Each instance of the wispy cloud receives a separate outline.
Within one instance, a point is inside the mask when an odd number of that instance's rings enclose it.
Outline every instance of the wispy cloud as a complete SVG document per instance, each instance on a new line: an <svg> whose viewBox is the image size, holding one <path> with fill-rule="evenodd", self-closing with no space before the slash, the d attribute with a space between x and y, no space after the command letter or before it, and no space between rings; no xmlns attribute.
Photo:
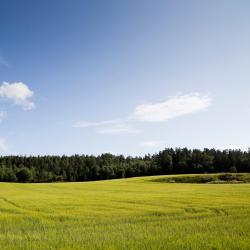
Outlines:
<svg viewBox="0 0 250 250"><path fill-rule="evenodd" d="M35 103L29 100L33 97L33 91L29 89L29 87L25 84L21 82L17 82L11 83L5 82L0 85L0 97L8 99L12 101L17 105L19 105L25 110L30 110L35 108Z"/></svg>
<svg viewBox="0 0 250 250"><path fill-rule="evenodd" d="M73 127L78 128L96 127L104 126L106 125L110 125L117 124L121 122L120 120L105 120L107 121L94 122L90 122L84 121L76 122L73 126Z"/></svg>
<svg viewBox="0 0 250 250"><path fill-rule="evenodd" d="M118 134L122 133L133 134L137 134L141 132L141 130L134 127L131 123L138 122L163 122L181 116L194 113L203 110L207 108L211 105L212 99L208 96L197 93L192 93L185 95L178 95L170 98L163 102L146 104L142 104L135 107L133 114L126 118L120 119L99 121L97 122L81 121L74 124L73 127L78 128L94 128L97 133L102 134ZM153 147L158 143L152 141L150 142L145 142L144 146L149 146Z"/></svg>
<svg viewBox="0 0 250 250"><path fill-rule="evenodd" d="M148 122L160 122L165 121L181 116L189 114L203 110L210 106L211 102L211 98L207 96L203 96L198 93L191 93L193 94L175 96L163 102L155 103L142 104L137 106L134 111L134 115L135 119Z"/></svg>
<svg viewBox="0 0 250 250"><path fill-rule="evenodd" d="M102 134L133 134L140 133L140 130L134 128L126 121L128 120L122 120L116 119L118 120L109 120L97 122L88 122L84 121L78 122L73 125L73 127L78 128L94 128L97 133Z"/></svg>
<svg viewBox="0 0 250 250"><path fill-rule="evenodd" d="M0 66L6 67L10 67L10 65L8 61L6 60L1 56L0 57Z"/></svg>
<svg viewBox="0 0 250 250"><path fill-rule="evenodd" d="M111 126L100 127L102 128L97 129L97 133L102 134L139 134L141 132L140 130L135 128L128 124L124 123L120 123L116 124L112 124Z"/></svg>
<svg viewBox="0 0 250 250"><path fill-rule="evenodd" d="M164 141L161 141L153 140L151 141L145 141L141 143L141 146L146 147L153 147L151 148L158 147L164 145Z"/></svg>

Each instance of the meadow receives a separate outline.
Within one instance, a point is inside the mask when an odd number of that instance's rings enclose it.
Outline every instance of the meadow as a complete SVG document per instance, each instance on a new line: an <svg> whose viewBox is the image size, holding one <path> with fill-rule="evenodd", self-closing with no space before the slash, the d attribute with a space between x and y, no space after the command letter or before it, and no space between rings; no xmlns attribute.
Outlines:
<svg viewBox="0 0 250 250"><path fill-rule="evenodd" d="M122 249L223 249L250 249L250 184L243 183L237 184L205 184L183 183L169 183L159 181L159 176L90 182L26 184L16 183L0 183L0 249ZM167 175L162 178L169 178Z"/></svg>

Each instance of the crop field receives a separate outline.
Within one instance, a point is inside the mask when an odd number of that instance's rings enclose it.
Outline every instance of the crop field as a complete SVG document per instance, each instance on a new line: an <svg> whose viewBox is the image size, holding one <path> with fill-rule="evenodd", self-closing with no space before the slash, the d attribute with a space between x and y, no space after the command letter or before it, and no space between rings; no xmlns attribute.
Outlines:
<svg viewBox="0 0 250 250"><path fill-rule="evenodd" d="M250 183L217 184L171 183L158 181L160 176L79 183L54 183L34 184L0 183L0 249L107 249L229 249L250 249Z"/></svg>

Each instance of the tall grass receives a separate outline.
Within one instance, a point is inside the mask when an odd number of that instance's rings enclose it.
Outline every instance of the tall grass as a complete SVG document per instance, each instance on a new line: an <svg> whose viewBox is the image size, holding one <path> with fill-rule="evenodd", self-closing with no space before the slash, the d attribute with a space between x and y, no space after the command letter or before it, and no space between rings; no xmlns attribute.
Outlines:
<svg viewBox="0 0 250 250"><path fill-rule="evenodd" d="M0 249L179 249L250 249L250 184L184 184L153 182L157 177L137 178L81 183L20 184L0 183Z"/></svg>

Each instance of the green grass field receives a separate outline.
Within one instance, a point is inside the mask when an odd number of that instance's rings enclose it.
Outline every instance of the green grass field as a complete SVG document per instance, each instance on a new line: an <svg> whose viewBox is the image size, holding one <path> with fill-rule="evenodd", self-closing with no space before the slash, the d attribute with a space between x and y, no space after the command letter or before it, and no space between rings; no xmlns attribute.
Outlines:
<svg viewBox="0 0 250 250"><path fill-rule="evenodd" d="M242 249L250 249L250 184L196 184L155 182L151 180L160 176L82 183L23 184L11 183L0 183L0 249L122 249Z"/></svg>

